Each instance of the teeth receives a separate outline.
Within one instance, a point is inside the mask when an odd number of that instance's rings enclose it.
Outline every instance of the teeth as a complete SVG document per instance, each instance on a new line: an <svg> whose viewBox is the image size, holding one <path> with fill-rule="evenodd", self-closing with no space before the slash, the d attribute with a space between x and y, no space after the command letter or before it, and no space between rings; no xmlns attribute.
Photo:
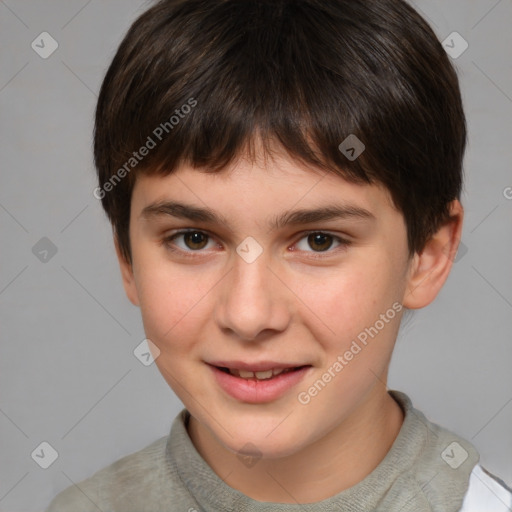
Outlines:
<svg viewBox="0 0 512 512"><path fill-rule="evenodd" d="M282 369L272 369L265 371L254 372L250 371L234 369L229 368L229 373L232 375L247 379L255 378L259 380L266 380L271 378L284 372L292 371L292 368Z"/></svg>
<svg viewBox="0 0 512 512"><path fill-rule="evenodd" d="M273 372L272 370L268 370L268 371L255 372L255 375L257 379L268 379L272 377L273 376Z"/></svg>

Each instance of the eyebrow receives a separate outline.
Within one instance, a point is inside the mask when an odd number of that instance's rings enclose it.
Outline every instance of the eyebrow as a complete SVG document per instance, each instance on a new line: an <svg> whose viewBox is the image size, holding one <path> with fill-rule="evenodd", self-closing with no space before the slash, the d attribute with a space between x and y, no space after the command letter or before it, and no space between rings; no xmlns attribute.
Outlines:
<svg viewBox="0 0 512 512"><path fill-rule="evenodd" d="M334 204L312 209L301 209L284 212L269 219L268 226L270 230L276 230L286 226L292 225L309 224L325 221L350 218L374 220L375 216L368 210L354 205L340 205ZM196 222L201 222L215 224L222 224L230 228L230 223L225 217L211 209L189 205L175 201L161 201L147 206L141 212L140 217L148 220L155 217L168 216L185 219Z"/></svg>

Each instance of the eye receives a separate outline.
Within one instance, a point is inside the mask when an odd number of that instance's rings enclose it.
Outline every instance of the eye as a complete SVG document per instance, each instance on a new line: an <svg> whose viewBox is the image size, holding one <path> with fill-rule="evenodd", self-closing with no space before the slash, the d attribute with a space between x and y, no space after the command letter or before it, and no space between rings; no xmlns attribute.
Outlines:
<svg viewBox="0 0 512 512"><path fill-rule="evenodd" d="M315 250L312 252L327 252L333 245L333 243L337 243L340 248L349 245L349 242L339 237L329 233L316 231L317 232L312 232L306 233L304 237L300 239L296 246L303 251L309 252L306 245ZM301 243L304 239L306 243L302 243L302 248Z"/></svg>
<svg viewBox="0 0 512 512"><path fill-rule="evenodd" d="M178 247L178 249L184 252L197 252L206 247L210 238L208 234L202 231L196 230L189 230L187 231L180 231L164 239L163 242L166 247L172 251L177 250L172 247L174 246ZM181 246L174 241L180 237L183 238L184 245Z"/></svg>

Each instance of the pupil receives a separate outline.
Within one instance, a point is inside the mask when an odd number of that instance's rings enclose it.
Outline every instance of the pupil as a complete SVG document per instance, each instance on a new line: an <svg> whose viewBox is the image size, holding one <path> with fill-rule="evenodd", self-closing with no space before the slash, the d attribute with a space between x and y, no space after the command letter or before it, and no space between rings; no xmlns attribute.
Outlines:
<svg viewBox="0 0 512 512"><path fill-rule="evenodd" d="M332 244L332 238L330 235L315 233L317 234L309 234L308 241L312 247L314 245L321 246L318 250L324 251L330 248ZM326 239L328 240L326 243Z"/></svg>

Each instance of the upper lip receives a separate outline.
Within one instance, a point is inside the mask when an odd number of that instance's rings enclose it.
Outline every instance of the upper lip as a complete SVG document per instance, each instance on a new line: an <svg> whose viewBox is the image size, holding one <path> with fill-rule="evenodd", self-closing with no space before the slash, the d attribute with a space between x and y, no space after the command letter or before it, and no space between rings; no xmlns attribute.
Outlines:
<svg viewBox="0 0 512 512"><path fill-rule="evenodd" d="M252 363L240 361L215 361L206 363L212 366L224 368L248 371L257 372L267 371L273 369L280 369L295 368L309 365L297 363L286 363L271 361L250 362Z"/></svg>

